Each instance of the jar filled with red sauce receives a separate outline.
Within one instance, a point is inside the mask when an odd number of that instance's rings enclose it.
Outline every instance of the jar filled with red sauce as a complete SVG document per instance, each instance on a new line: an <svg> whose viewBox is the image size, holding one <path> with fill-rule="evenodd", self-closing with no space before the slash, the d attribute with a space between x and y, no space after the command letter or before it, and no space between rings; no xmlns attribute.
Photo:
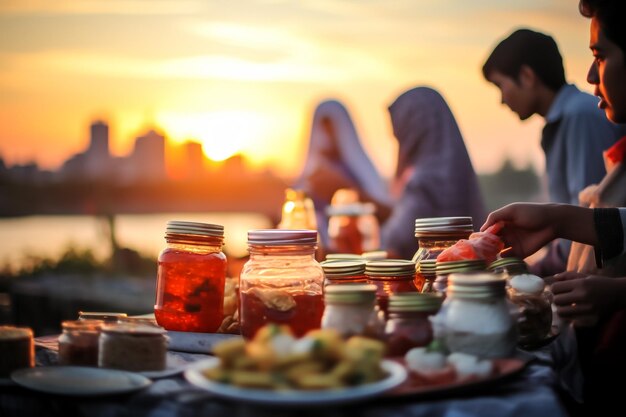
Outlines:
<svg viewBox="0 0 626 417"><path fill-rule="evenodd" d="M398 259L386 259L388 260L370 261L366 263L366 268L365 273L368 279L368 283L375 285L377 288L376 297L379 308L384 312L386 319L388 316L388 300L391 295L402 293L415 293L419 292L415 284L415 263L411 261Z"/></svg>
<svg viewBox="0 0 626 417"><path fill-rule="evenodd" d="M180 221L170 221L167 225L165 238L168 246L159 254L156 299L154 310L157 323L167 330L191 332L215 332L222 323L226 269L226 257L222 251L224 231L223 226L203 223Z"/></svg>
<svg viewBox="0 0 626 417"><path fill-rule="evenodd" d="M321 265L325 275L325 285L346 284L367 284L367 278L365 274L365 260L331 260L322 262Z"/></svg>
<svg viewBox="0 0 626 417"><path fill-rule="evenodd" d="M240 326L242 335L247 339L253 338L257 330L268 323L288 325L296 337L301 337L310 330L320 328L324 305L323 295L324 275L322 268L314 257L317 246L317 232L312 230L261 229L248 231L248 242L250 258L243 267L240 278Z"/></svg>
<svg viewBox="0 0 626 417"><path fill-rule="evenodd" d="M428 317L437 313L442 303L443 298L440 294L430 293L425 294L421 293L402 293L391 296L389 302L389 317L386 324L385 331L385 338L387 342L386 355L391 357L396 356L402 356L409 350L415 347L424 347L430 344L433 339L433 329Z"/></svg>

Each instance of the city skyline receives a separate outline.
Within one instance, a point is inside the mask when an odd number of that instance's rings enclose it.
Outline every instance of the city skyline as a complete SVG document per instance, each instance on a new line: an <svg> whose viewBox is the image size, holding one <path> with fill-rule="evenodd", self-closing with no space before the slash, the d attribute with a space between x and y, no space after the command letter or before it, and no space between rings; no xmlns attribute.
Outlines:
<svg viewBox="0 0 626 417"><path fill-rule="evenodd" d="M524 124L500 102L498 90L483 79L479 69L492 47L515 28L525 26L554 35L563 55L568 80L584 90L591 91L584 78L592 58L588 48L588 21L580 16L575 3L568 0L518 2L490 0L469 3L461 0L428 1L335 1L246 0L234 6L226 2L142 0L52 2L8 0L0 4L0 156L10 165L36 161L43 169L58 169L68 155L82 151L87 120L104 119L110 123L111 153L116 157L131 153L134 138L150 126L159 126L175 145L193 139L202 143L206 155L218 161L239 152L255 168L268 168L288 178L297 176L305 158L310 120L315 104L325 97L335 97L347 104L367 152L385 177L393 172L396 150L386 108L400 92L422 83L439 89L456 116L477 172L495 172L508 157L518 166L532 165L541 173L544 160L539 142L542 120L536 116Z"/></svg>

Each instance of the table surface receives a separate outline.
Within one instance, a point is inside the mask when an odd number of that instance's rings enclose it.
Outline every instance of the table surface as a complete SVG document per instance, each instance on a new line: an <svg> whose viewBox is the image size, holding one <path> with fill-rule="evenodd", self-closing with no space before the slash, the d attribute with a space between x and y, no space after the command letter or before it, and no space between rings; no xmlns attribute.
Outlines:
<svg viewBox="0 0 626 417"><path fill-rule="evenodd" d="M181 374L156 380L144 390L122 395L91 397L73 397L38 393L13 384L0 386L0 416L81 416L98 417L131 416L135 417L196 416L232 417L237 416L321 416L330 417L355 415L372 417L381 416L496 416L505 417L528 416L538 417L543 416L558 417L567 415L553 387L559 382L549 363L540 353L522 372L495 384L486 385L464 392L442 393L428 396L393 398L383 396L348 405L284 408L254 405L220 399L190 384ZM36 338L37 366L50 366L56 363L56 337L51 337ZM170 351L168 354L175 355L187 362L192 362L205 358L203 354Z"/></svg>

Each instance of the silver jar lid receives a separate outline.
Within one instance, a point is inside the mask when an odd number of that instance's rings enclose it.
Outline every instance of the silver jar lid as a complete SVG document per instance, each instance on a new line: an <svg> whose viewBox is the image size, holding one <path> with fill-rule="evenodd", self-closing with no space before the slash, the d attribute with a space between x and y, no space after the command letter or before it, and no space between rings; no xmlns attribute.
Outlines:
<svg viewBox="0 0 626 417"><path fill-rule="evenodd" d="M317 244L317 231L311 230L267 229L248 230L248 245L255 245L278 246L299 245L313 245Z"/></svg>
<svg viewBox="0 0 626 417"><path fill-rule="evenodd" d="M374 303L376 296L376 286L369 284L343 284L339 285L329 285L325 288L324 299L326 304L353 304Z"/></svg>
<svg viewBox="0 0 626 417"><path fill-rule="evenodd" d="M366 275L373 276L396 276L415 275L415 262L401 259L388 259L386 260L368 261L366 264Z"/></svg>
<svg viewBox="0 0 626 417"><path fill-rule="evenodd" d="M388 310L390 312L410 312L435 311L439 310L443 301L443 297L442 294L436 293L419 293L408 292L404 293L392 294L389 299Z"/></svg>
<svg viewBox="0 0 626 417"><path fill-rule="evenodd" d="M166 228L166 237L174 235L190 235L210 237L224 237L224 226L215 224L197 222L181 221L171 220L173 221L168 221Z"/></svg>
<svg viewBox="0 0 626 417"><path fill-rule="evenodd" d="M341 277L346 276L363 275L365 272L366 260L328 260L321 263L322 268L326 276L331 277Z"/></svg>
<svg viewBox="0 0 626 417"><path fill-rule="evenodd" d="M415 219L415 237L444 236L470 235L473 231L473 221L471 217L463 216L465 217L445 217L425 218Z"/></svg>

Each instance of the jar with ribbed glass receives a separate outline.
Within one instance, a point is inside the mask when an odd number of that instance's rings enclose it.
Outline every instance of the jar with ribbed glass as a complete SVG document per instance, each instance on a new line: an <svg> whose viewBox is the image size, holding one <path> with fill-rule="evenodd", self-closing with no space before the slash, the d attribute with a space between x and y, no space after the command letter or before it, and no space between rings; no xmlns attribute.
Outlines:
<svg viewBox="0 0 626 417"><path fill-rule="evenodd" d="M388 310L389 316L385 329L385 338L387 342L387 356L402 356L409 350L415 347L423 347L429 345L433 340L433 328L428 318L438 312L443 300L442 294L430 293L402 293L390 296Z"/></svg>
<svg viewBox="0 0 626 417"><path fill-rule="evenodd" d="M351 261L345 260L332 261L325 261L321 263L325 276L325 285L346 284L353 284L358 283L363 284L367 284L367 278L365 274L365 260L355 260Z"/></svg>
<svg viewBox="0 0 626 417"><path fill-rule="evenodd" d="M375 285L377 289L376 295L379 308L383 311L386 317L388 317L388 301L390 296L395 294L409 292L415 293L419 292L415 284L415 263L411 261L398 259L387 259L389 260L371 261L367 262L365 272L369 283Z"/></svg>
<svg viewBox="0 0 626 417"><path fill-rule="evenodd" d="M421 287L421 293L436 293L434 285L436 278L436 259L422 259L416 266L416 280L420 280L423 281L423 285Z"/></svg>
<svg viewBox="0 0 626 417"><path fill-rule="evenodd" d="M58 339L58 360L60 365L98 366L98 347L100 331L105 322L103 320L85 319L80 320L62 321L62 333Z"/></svg>
<svg viewBox="0 0 626 417"><path fill-rule="evenodd" d="M222 250L224 238L224 228L220 225L182 221L170 221L167 225L165 238L168 246L159 254L156 296L154 312L157 323L167 330L194 332L215 332L222 322L227 259Z"/></svg>
<svg viewBox="0 0 626 417"><path fill-rule="evenodd" d="M331 328L336 330L345 338L357 335L381 339L384 327L384 317L376 304L376 287L369 284L345 284L343 285L330 285L326 287L324 296L325 304L321 327L326 329Z"/></svg>
<svg viewBox="0 0 626 417"><path fill-rule="evenodd" d="M291 230L263 229L248 231L248 245L250 257L242 269L240 280L240 325L242 335L247 339L251 339L259 328L269 323L284 324L290 327L295 336L301 337L310 330L320 328L322 314L324 309L323 291L324 281L324 272L314 256L317 245L317 232L309 230Z"/></svg>
<svg viewBox="0 0 626 417"><path fill-rule="evenodd" d="M482 272L486 271L486 262L480 258L475 260L450 261L444 262L438 262L435 264L436 278L433 286L435 291L446 294L448 281L448 275L455 273L467 273Z"/></svg>
<svg viewBox="0 0 626 417"><path fill-rule="evenodd" d="M436 338L442 340L450 352L459 352L473 355L483 358L503 358L510 357L514 352L518 339L515 319L511 313L510 305L506 297L505 279L498 275L490 273L458 274L456 273L449 276L447 296L439 312L431 318Z"/></svg>
<svg viewBox="0 0 626 417"><path fill-rule="evenodd" d="M418 248L412 260L419 266L421 261L428 260L436 260L437 256L444 250L452 246L460 239L467 239L473 231L473 222L471 217L435 217L433 218L421 218L415 220L415 236L418 242ZM416 275L416 284L421 290L426 283L426 278L420 272L418 268Z"/></svg>

